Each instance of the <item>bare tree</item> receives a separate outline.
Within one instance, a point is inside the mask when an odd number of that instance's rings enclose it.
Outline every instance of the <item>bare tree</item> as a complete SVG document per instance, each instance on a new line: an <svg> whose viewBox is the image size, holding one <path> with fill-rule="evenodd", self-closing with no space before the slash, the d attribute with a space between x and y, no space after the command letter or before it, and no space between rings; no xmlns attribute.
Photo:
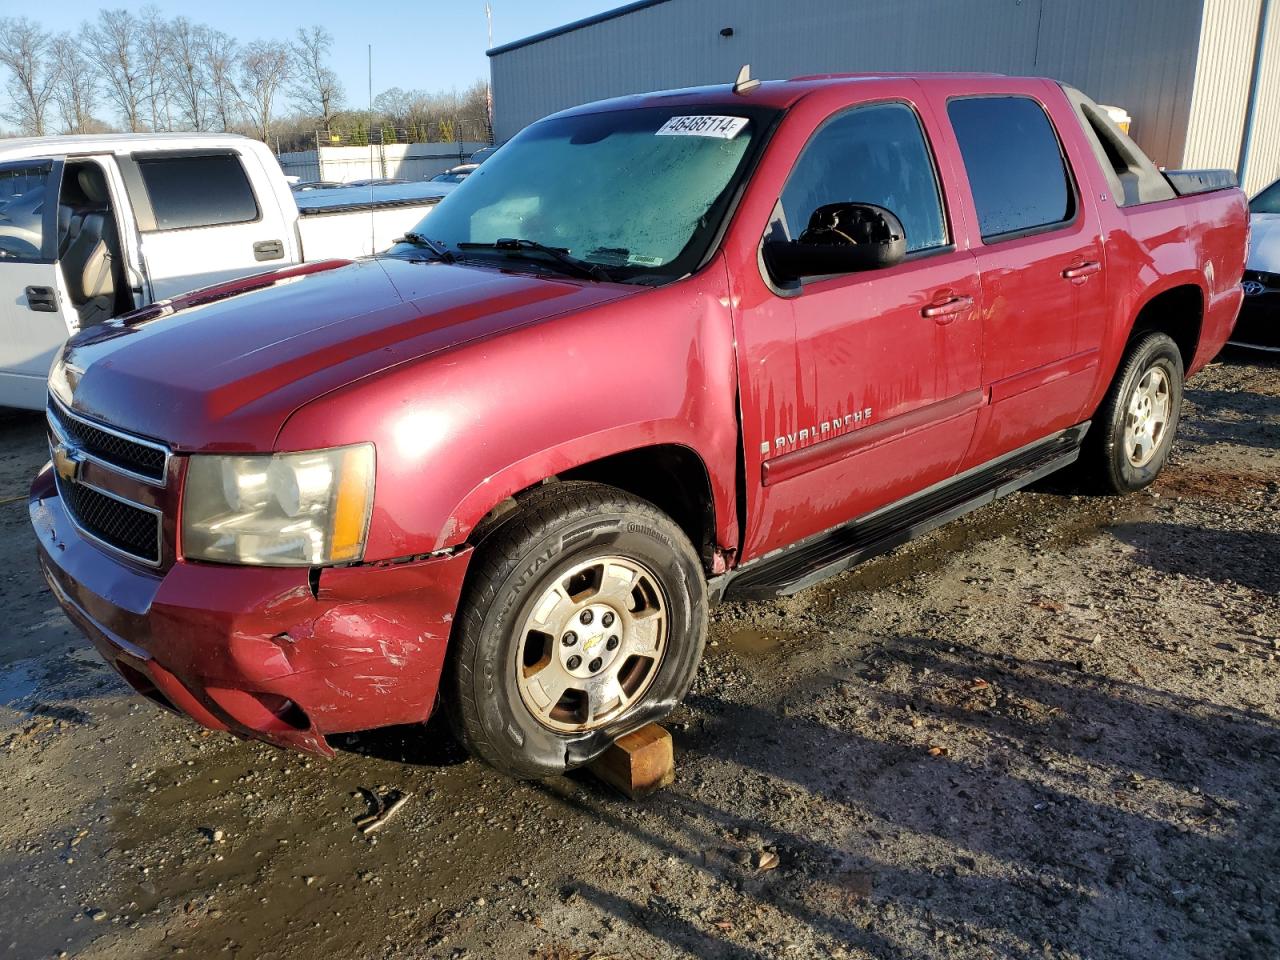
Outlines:
<svg viewBox="0 0 1280 960"><path fill-rule="evenodd" d="M45 116L58 80L56 67L51 56L51 39L49 34L32 21L22 18L0 18L0 62L10 73L7 85L12 106L5 118L18 125L22 131L37 136L43 136L46 132Z"/></svg>
<svg viewBox="0 0 1280 960"><path fill-rule="evenodd" d="M141 25L136 17L125 8L100 10L96 25L83 27L89 54L94 59L105 82L107 95L118 110L122 120L130 132L140 132L144 125L142 110L146 89L143 71L143 58L136 47Z"/></svg>
<svg viewBox="0 0 1280 960"><path fill-rule="evenodd" d="M291 46L293 86L290 91L292 97L327 130L331 125L334 115L341 106L343 91L336 74L328 64L328 55L334 39L323 26L297 29L296 41Z"/></svg>
<svg viewBox="0 0 1280 960"><path fill-rule="evenodd" d="M84 54L73 37L66 32L53 39L51 47L51 55L56 66L59 80L53 98L61 118L64 131L69 134L83 134L91 132L100 125L92 114L98 95L98 74L93 64Z"/></svg>
<svg viewBox="0 0 1280 960"><path fill-rule="evenodd" d="M185 17L179 16L170 22L168 29L169 70L171 77L171 90L186 125L197 132L207 128L209 91L208 64L205 54L209 29L203 25L194 23Z"/></svg>
<svg viewBox="0 0 1280 960"><path fill-rule="evenodd" d="M208 82L213 120L219 125L222 132L227 132L234 122L239 98L235 77L235 72L238 61L238 48L235 40L226 34L212 29L205 29L201 41L201 53Z"/></svg>
<svg viewBox="0 0 1280 960"><path fill-rule="evenodd" d="M259 138L265 142L270 142L271 122L276 99L282 86L289 78L290 58L288 49L271 42L258 40L249 44L244 48L239 65L239 99Z"/></svg>
<svg viewBox="0 0 1280 960"><path fill-rule="evenodd" d="M139 23L140 30L137 42L138 54L142 69L144 97L152 131L172 130L171 101L169 58L169 27L156 6L149 5L142 8Z"/></svg>

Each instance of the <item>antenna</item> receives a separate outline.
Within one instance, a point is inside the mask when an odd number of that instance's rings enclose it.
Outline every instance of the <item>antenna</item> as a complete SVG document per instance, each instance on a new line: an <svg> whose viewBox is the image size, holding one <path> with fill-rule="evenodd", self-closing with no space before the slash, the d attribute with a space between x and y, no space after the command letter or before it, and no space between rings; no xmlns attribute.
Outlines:
<svg viewBox="0 0 1280 960"><path fill-rule="evenodd" d="M376 243L376 212L374 208L374 153L372 131L374 119L372 102L373 98L372 67L372 43L367 45L368 77L368 87L369 135L368 139L369 153L370 232L370 256L377 254ZM379 128L379 138L383 135Z"/></svg>
<svg viewBox="0 0 1280 960"><path fill-rule="evenodd" d="M732 89L733 93L739 95L745 95L749 93L760 85L761 81L750 76L750 64L744 64L741 68Z"/></svg>

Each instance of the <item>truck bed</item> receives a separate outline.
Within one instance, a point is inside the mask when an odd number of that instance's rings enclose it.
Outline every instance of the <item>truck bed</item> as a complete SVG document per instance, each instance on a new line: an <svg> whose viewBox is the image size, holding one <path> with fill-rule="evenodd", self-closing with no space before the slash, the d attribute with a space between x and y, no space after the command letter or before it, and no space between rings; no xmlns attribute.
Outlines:
<svg viewBox="0 0 1280 960"><path fill-rule="evenodd" d="M339 188L295 194L300 215L298 225L304 260L312 261L372 254L387 249L396 239L415 226L443 196L455 188L455 184L426 182L368 187ZM357 250L353 250L353 237L364 237Z"/></svg>

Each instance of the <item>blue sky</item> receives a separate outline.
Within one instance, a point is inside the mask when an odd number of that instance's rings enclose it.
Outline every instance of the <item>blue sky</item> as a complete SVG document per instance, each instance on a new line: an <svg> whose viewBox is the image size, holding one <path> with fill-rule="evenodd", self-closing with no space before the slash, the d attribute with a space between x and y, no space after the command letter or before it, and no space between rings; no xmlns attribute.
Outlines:
<svg viewBox="0 0 1280 960"><path fill-rule="evenodd" d="M370 2L366 0L308 0L302 3L282 3L277 0L214 0L200 4L167 0L149 0L167 16L183 15L210 25L243 41L290 37L299 25L324 24L334 36L333 64L344 84L349 105L362 106L367 98L367 44L374 44L373 93L395 86L433 90L465 87L478 78L488 78L487 33L483 0L417 0L413 2ZM493 0L493 42L497 45L621 5L625 0ZM136 12L148 3L144 0L117 0L101 3L55 1L42 5L22 4L15 10L5 10L10 4L0 2L0 13L22 13L53 31L73 30L104 8L126 7Z"/></svg>

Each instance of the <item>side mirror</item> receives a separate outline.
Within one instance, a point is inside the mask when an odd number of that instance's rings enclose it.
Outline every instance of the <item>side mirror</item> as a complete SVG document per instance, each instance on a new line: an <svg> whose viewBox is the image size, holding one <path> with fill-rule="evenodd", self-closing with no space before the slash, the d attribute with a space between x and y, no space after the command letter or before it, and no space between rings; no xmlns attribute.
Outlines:
<svg viewBox="0 0 1280 960"><path fill-rule="evenodd" d="M906 255L905 232L900 220L888 209L873 204L843 202L823 205L813 212L806 228L797 240L766 240L763 245L764 262L777 282L792 282L808 277L848 273L889 267L900 263Z"/></svg>

